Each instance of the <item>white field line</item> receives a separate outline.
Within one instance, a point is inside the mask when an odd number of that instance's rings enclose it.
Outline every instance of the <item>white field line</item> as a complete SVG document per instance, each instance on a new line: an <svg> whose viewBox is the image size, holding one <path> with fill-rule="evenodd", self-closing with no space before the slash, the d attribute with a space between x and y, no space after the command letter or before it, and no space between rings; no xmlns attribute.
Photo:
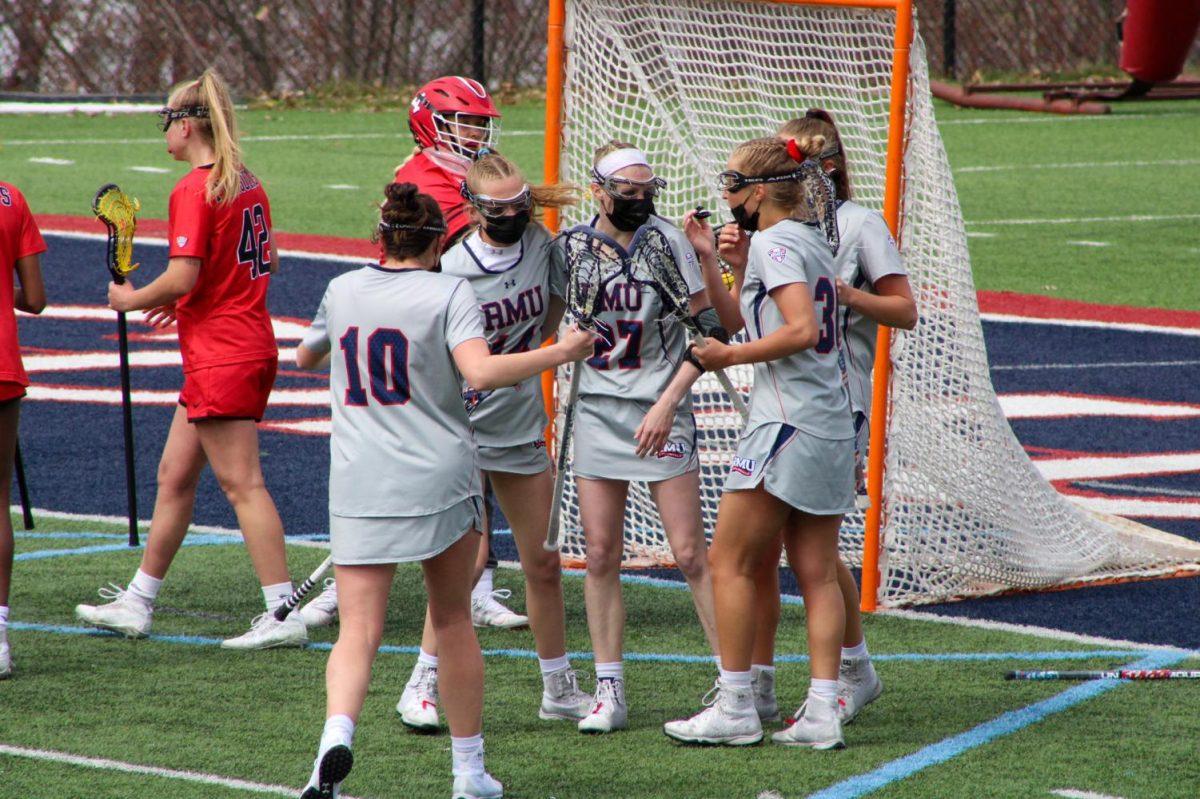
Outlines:
<svg viewBox="0 0 1200 799"><path fill-rule="evenodd" d="M52 157L32 157L27 160L32 163L56 166L64 166L73 165L76 161L69 159L64 159Z"/></svg>
<svg viewBox="0 0 1200 799"><path fill-rule="evenodd" d="M1068 169L1117 168L1158 166L1181 166L1200 165L1200 159L1164 159L1148 161L1117 161L1069 162L1030 164L1010 164L970 166L953 169L954 174L985 173L1011 171L1016 171Z"/></svg>
<svg viewBox="0 0 1200 799"><path fill-rule="evenodd" d="M1183 452L1179 453L1124 456L1125 455L1040 459L1034 460L1033 464L1046 479L1052 481L1114 478L1135 475L1154 475L1183 474L1200 471L1200 452Z"/></svg>
<svg viewBox="0 0 1200 799"><path fill-rule="evenodd" d="M78 101L74 102L34 102L6 101L0 103L0 114L24 114L57 115L79 113L91 114L138 113L154 113L162 107L158 104Z"/></svg>
<svg viewBox="0 0 1200 799"><path fill-rule="evenodd" d="M39 314L35 315L18 312L20 318L33 323L41 319L62 319L74 321L96 321L108 323L115 319L115 312L105 306L97 305L50 305ZM273 331L277 340L301 340L308 329L307 325L284 319L272 318ZM153 335L165 342L177 342L177 333L173 327L165 330L149 330L143 335ZM137 321L137 313L133 311L130 315L132 321Z"/></svg>
<svg viewBox="0 0 1200 799"><path fill-rule="evenodd" d="M1102 248L1111 246L1111 242L1083 240L1068 240L1066 243L1070 245L1077 246Z"/></svg>
<svg viewBox="0 0 1200 799"><path fill-rule="evenodd" d="M1157 501L1132 498L1115 498L1065 495L1067 499L1077 505L1091 511L1104 514L1132 518L1200 520L1200 501L1191 500Z"/></svg>
<svg viewBox="0 0 1200 799"><path fill-rule="evenodd" d="M1065 799L1123 799L1123 797L1073 789L1056 789L1050 791L1050 794Z"/></svg>
<svg viewBox="0 0 1200 799"><path fill-rule="evenodd" d="M312 252L287 248L279 249L280 256L291 256L313 260L337 263L364 264L369 260L363 257ZM77 240L107 241L107 234L59 230L48 228L40 230L43 236L48 235ZM137 236L135 242L139 245L166 247L169 243L165 238L146 236Z"/></svg>
<svg viewBox="0 0 1200 799"><path fill-rule="evenodd" d="M1034 636L1069 642L1143 651L1158 651L1200 656L1200 651L1166 645L1151 644L1120 639L1085 635L1044 627L964 617L948 616L928 612L902 609L880 609L879 613L906 619L935 622L960 626Z"/></svg>
<svg viewBox="0 0 1200 799"><path fill-rule="evenodd" d="M127 167L131 171L153 174L166 174L170 172L170 170L162 167L141 165Z"/></svg>
<svg viewBox="0 0 1200 799"><path fill-rule="evenodd" d="M1126 114L1082 115L1034 114L1017 117L990 116L970 119L938 121L938 126L1005 124L1039 124L1131 121L1172 117L1197 117L1196 112L1170 112L1159 114Z"/></svg>
<svg viewBox="0 0 1200 799"><path fill-rule="evenodd" d="M395 133L348 133L314 134L245 135L240 137L240 142L274 142L399 139L412 139L409 133ZM104 146L138 144L163 144L163 137L69 139L28 139L0 140L6 146L48 146L95 145ZM544 136L544 130L504 130L501 137L512 136L519 137Z"/></svg>
<svg viewBox="0 0 1200 799"><path fill-rule="evenodd" d="M968 220L964 223L968 226L1017 226L1040 225L1056 225L1098 223L1145 222L1192 220L1200 219L1200 214L1175 214L1171 215L1138 215L1091 217L1012 219L977 220Z"/></svg>
<svg viewBox="0 0 1200 799"><path fill-rule="evenodd" d="M29 748L0 743L0 754L37 760L61 763L100 770L159 777L212 785L256 793L293 797L297 796L297 789L293 787L267 784L199 772L187 771L137 764L103 758L87 757L59 751ZM343 799L355 799L343 794Z"/></svg>
<svg viewBox="0 0 1200 799"><path fill-rule="evenodd" d="M1194 491L1156 487L1148 487L1108 480L1100 480L1096 481L1076 481L1079 486L1090 488L1094 488L1102 490L1110 490L1114 489L1133 493L1159 496L1176 497L1187 499L1200 499L1200 491Z"/></svg>
<svg viewBox="0 0 1200 799"><path fill-rule="evenodd" d="M1200 360L1173 360L1171 361L1135 361L1071 363L1027 364L993 365L989 368L994 371L1054 370L1059 369L1069 369L1156 368L1187 366L1195 366L1200 365Z"/></svg>
<svg viewBox="0 0 1200 799"><path fill-rule="evenodd" d="M1043 324L1066 327L1079 327L1101 329L1109 331L1115 330L1140 333L1149 333L1195 337L1200 337L1200 328L1150 325L1139 323L1124 323L1094 320L1053 318L1045 319L1009 314L984 312L980 314L981 320L991 322L1030 324Z"/></svg>
<svg viewBox="0 0 1200 799"><path fill-rule="evenodd" d="M26 400L34 401L93 403L113 405L122 404L120 388L60 386L39 386L35 384L29 387ZM329 407L329 388L315 388L310 389L275 389L271 394L268 406L309 407ZM131 391L131 400L134 405L171 407L177 404L179 395L178 390L156 390L147 389ZM116 368L117 359L114 354L112 368Z"/></svg>
<svg viewBox="0 0 1200 799"><path fill-rule="evenodd" d="M1136 400L1054 394L1027 394L1013 393L997 395L998 400L1006 417L1010 419L1026 419L1068 417L1108 416L1146 418L1190 418L1200 416L1200 405L1143 402Z"/></svg>

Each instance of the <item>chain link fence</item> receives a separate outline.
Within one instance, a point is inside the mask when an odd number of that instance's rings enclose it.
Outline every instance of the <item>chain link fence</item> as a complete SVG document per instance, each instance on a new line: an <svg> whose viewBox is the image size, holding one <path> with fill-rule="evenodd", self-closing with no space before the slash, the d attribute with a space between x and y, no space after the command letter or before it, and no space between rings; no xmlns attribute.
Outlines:
<svg viewBox="0 0 1200 799"><path fill-rule="evenodd" d="M547 0L190 0L178 3L155 0L6 0L0 3L0 91L48 94L161 95L165 88L215 65L241 96L276 95L337 83L395 88L415 86L439 74L483 75L491 86L536 87L544 84ZM1125 0L916 0L918 19L927 44L932 73L964 82L990 77L1041 76L1115 71L1119 48L1115 26ZM1194 49L1190 67L1200 65L1200 49Z"/></svg>

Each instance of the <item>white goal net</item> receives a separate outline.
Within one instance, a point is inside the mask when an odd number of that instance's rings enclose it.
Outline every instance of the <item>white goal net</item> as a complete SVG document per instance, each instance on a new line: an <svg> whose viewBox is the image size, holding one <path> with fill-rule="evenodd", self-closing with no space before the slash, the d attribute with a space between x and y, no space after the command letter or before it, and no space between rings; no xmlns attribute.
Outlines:
<svg viewBox="0 0 1200 799"><path fill-rule="evenodd" d="M894 605L1095 580L1168 573L1197 567L1200 545L1113 517L1098 517L1069 502L1041 477L1012 433L992 387L958 199L933 112L923 45L917 35L911 50L900 243L922 320L912 333L896 332L891 355L893 367L881 551L881 605ZM585 186L596 147L615 137L642 147L667 185L657 212L675 221L698 202L728 217L712 181L737 143L774 132L782 122L816 106L831 111L844 140L856 202L880 210L883 202L896 13L892 11L735 0L568 0L560 178ZM742 424L714 379L705 375L694 390L702 460L702 499L707 533L712 534L721 487ZM625 530L626 562L672 562L658 516L645 485L631 484ZM572 481L568 475L563 520L565 555L582 560L585 554ZM854 515L845 522L841 544L847 562L861 564L864 519ZM568 210L564 225L587 221L594 208ZM749 387L750 367L737 367L733 382Z"/></svg>

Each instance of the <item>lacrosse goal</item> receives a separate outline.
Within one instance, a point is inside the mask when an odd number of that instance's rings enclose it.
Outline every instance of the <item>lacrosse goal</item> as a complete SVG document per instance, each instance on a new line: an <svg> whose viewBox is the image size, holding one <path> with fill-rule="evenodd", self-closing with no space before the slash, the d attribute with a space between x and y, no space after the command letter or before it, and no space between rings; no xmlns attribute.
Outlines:
<svg viewBox="0 0 1200 799"><path fill-rule="evenodd" d="M1170 573L1200 568L1200 545L1116 517L1098 516L1068 501L1043 479L1010 430L992 388L960 208L931 103L924 46L916 33L909 0L550 0L546 177L587 185L593 149L613 137L641 147L667 182L657 212L674 221L697 203L725 212L713 180L738 142L768 134L812 106L830 110L840 128L857 202L882 211L900 244L922 320L913 332L882 330L877 364L869 482L873 510L847 519L840 544L846 561L863 567L864 607L918 603L1005 591ZM700 436L704 519L710 535L725 474L742 424L714 379L706 375L696 385L694 397ZM646 486L632 485L626 509L626 562L670 564L670 554ZM581 562L584 552L572 479L568 479L563 508L564 556ZM593 209L577 207L549 224L585 222ZM731 369L733 381L749 388L750 367Z"/></svg>

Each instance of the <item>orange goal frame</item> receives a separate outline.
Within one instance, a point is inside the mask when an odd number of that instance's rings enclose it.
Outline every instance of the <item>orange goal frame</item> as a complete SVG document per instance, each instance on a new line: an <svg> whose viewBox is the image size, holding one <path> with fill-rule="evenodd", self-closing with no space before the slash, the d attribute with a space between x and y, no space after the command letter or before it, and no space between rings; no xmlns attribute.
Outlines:
<svg viewBox="0 0 1200 799"><path fill-rule="evenodd" d="M894 39L883 215L897 241L901 241L900 226L906 115L910 51L913 33L912 18L912 0L744 0L785 5L830 6L892 10L897 14ZM870 504L866 517L862 570L861 608L868 612L876 610L880 578L879 568L880 534L882 523L882 488L886 450L886 431L891 373L890 349L892 329L879 325L873 380L873 400L870 432L867 486ZM547 78L544 171L544 181L552 183L559 181L566 56L564 34L567 0L549 0L547 47ZM543 393L550 422L546 439L553 445L554 393L554 373L543 373ZM558 228L557 208L544 211L544 222L552 231Z"/></svg>

